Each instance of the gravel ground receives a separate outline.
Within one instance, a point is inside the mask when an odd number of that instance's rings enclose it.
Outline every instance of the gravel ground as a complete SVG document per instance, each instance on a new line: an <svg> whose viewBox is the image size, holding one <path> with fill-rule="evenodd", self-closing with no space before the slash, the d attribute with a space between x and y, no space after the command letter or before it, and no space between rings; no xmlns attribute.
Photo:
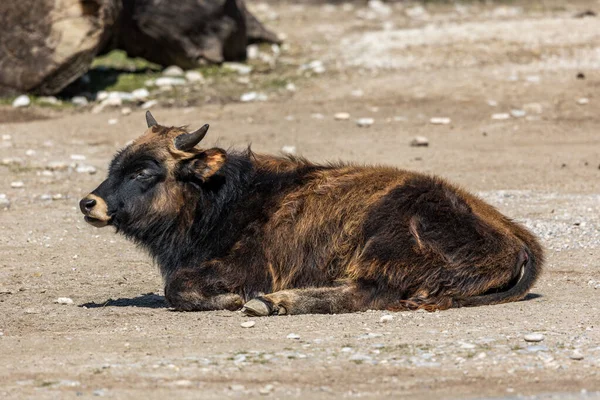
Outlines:
<svg viewBox="0 0 600 400"><path fill-rule="evenodd" d="M556 2L515 2L500 6L466 3L461 5L401 3L390 6L378 2L325 5L273 1L250 4L268 25L287 35L288 50L282 50L281 60L299 71L293 87L253 87L254 72L240 82L239 92L257 92L252 101L209 102L192 107L152 108L160 123L196 127L210 122L208 143L241 148L251 142L255 152L294 152L318 161L341 159L359 163L383 163L440 175L475 192L513 218L526 224L540 236L549 254L545 272L525 302L431 313L376 311L343 315L311 315L248 319L236 312L177 313L166 308L157 269L145 254L107 228L99 230L85 224L78 212L77 201L102 180L113 152L144 131L143 108L133 105L127 114L116 106L97 111L0 108L0 205L0 397L45 399L85 397L140 398L343 398L600 399L600 145L599 68L600 37L596 18L572 18L578 12L599 7L596 1Z"/></svg>

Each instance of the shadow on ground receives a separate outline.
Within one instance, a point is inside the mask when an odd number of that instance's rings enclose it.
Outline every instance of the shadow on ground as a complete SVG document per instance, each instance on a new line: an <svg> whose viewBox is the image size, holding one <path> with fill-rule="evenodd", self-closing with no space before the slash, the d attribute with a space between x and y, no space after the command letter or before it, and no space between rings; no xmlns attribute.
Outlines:
<svg viewBox="0 0 600 400"><path fill-rule="evenodd" d="M109 298L107 301L98 303L92 302L81 304L80 307L93 308L116 307L132 307L155 308L164 308L168 307L164 297L153 293L148 293L132 298L121 298L114 300Z"/></svg>

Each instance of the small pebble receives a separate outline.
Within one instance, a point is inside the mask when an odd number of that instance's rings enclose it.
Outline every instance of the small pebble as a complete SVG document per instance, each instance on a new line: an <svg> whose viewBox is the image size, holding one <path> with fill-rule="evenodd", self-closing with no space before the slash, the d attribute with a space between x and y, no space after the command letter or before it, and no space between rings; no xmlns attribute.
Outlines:
<svg viewBox="0 0 600 400"><path fill-rule="evenodd" d="M241 75L247 75L251 73L253 69L253 67L245 64L233 62L226 62L222 64L223 68L236 72Z"/></svg>
<svg viewBox="0 0 600 400"><path fill-rule="evenodd" d="M245 386L237 384L235 384L230 386L230 390L236 392L240 392L245 390Z"/></svg>
<svg viewBox="0 0 600 400"><path fill-rule="evenodd" d="M200 82L204 81L204 76L200 72L191 70L193 71L188 71L185 73L185 77L187 81L192 82Z"/></svg>
<svg viewBox="0 0 600 400"><path fill-rule="evenodd" d="M0 209L6 209L10 208L11 203L10 201L5 194L0 194Z"/></svg>
<svg viewBox="0 0 600 400"><path fill-rule="evenodd" d="M245 321L240 324L241 327L246 328L250 328L255 326L255 321Z"/></svg>
<svg viewBox="0 0 600 400"><path fill-rule="evenodd" d="M273 391L274 387L273 385L269 384L259 389L259 393L262 395L267 395L271 393Z"/></svg>
<svg viewBox="0 0 600 400"><path fill-rule="evenodd" d="M43 104L57 105L61 103L60 99L59 101L55 96L42 96L38 98L38 101Z"/></svg>
<svg viewBox="0 0 600 400"><path fill-rule="evenodd" d="M545 339L544 335L537 333L532 333L524 335L524 340L528 342L540 342L544 340Z"/></svg>
<svg viewBox="0 0 600 400"><path fill-rule="evenodd" d="M347 120L350 118L350 114L346 112L339 112L334 115L335 120Z"/></svg>
<svg viewBox="0 0 600 400"><path fill-rule="evenodd" d="M71 154L70 157L72 160L77 161L82 161L86 160L86 156L85 155L75 154Z"/></svg>
<svg viewBox="0 0 600 400"><path fill-rule="evenodd" d="M174 65L168 67L163 70L162 75L172 77L177 77L185 75L183 69L178 66Z"/></svg>
<svg viewBox="0 0 600 400"><path fill-rule="evenodd" d="M584 359L584 355L577 351L575 351L570 355L570 359L579 361Z"/></svg>
<svg viewBox="0 0 600 400"><path fill-rule="evenodd" d="M145 101L150 95L149 91L145 88L139 88L131 92L131 94L135 100L141 101Z"/></svg>
<svg viewBox="0 0 600 400"><path fill-rule="evenodd" d="M146 110L151 108L157 105L158 103L158 101L156 100L151 100L146 102L141 105L141 108Z"/></svg>
<svg viewBox="0 0 600 400"><path fill-rule="evenodd" d="M130 115L132 113L132 109L129 107L125 107L121 109L121 114L125 116Z"/></svg>
<svg viewBox="0 0 600 400"><path fill-rule="evenodd" d="M425 147L429 146L429 141L426 137L422 136L415 136L411 142L410 141L410 146L415 147Z"/></svg>
<svg viewBox="0 0 600 400"><path fill-rule="evenodd" d="M300 339L300 336L294 333L291 333L286 336L287 339L296 339L294 340Z"/></svg>
<svg viewBox="0 0 600 400"><path fill-rule="evenodd" d="M15 108L28 107L31 103L31 102L30 98L26 95L23 95L19 96L13 101L12 106Z"/></svg>
<svg viewBox="0 0 600 400"><path fill-rule="evenodd" d="M28 156L31 157L36 155L36 151L31 149L29 149L24 153Z"/></svg>
<svg viewBox="0 0 600 400"><path fill-rule="evenodd" d="M291 83L287 83L285 89L291 92L295 92L297 89L296 85L295 84L290 82Z"/></svg>
<svg viewBox="0 0 600 400"><path fill-rule="evenodd" d="M15 182L11 182L11 188L23 188L24 186L24 182L22 181L13 181Z"/></svg>
<svg viewBox="0 0 600 400"><path fill-rule="evenodd" d="M55 303L60 304L66 305L70 305L74 303L72 299L67 297L59 297L55 302Z"/></svg>
<svg viewBox="0 0 600 400"><path fill-rule="evenodd" d="M518 109L514 109L510 111L510 113L511 115L516 118L520 118L525 117L527 113L523 110Z"/></svg>
<svg viewBox="0 0 600 400"><path fill-rule="evenodd" d="M83 164L79 164L78 166L77 164L76 171L78 173L87 173L91 175L95 174L97 171L96 167L95 167L91 165Z"/></svg>
<svg viewBox="0 0 600 400"><path fill-rule="evenodd" d="M114 119L109 119L108 122L109 125L114 125L118 123L118 119L112 118Z"/></svg>
<svg viewBox="0 0 600 400"><path fill-rule="evenodd" d="M510 119L510 114L506 113L494 113L496 114L492 114L491 118L494 120L505 120Z"/></svg>
<svg viewBox="0 0 600 400"><path fill-rule="evenodd" d="M585 105L589 104L589 99L587 98L580 98L577 100L577 104L581 105Z"/></svg>
<svg viewBox="0 0 600 400"><path fill-rule="evenodd" d="M356 122L357 126L362 127L369 127L374 124L374 119L372 118L360 118L356 120Z"/></svg>
<svg viewBox="0 0 600 400"><path fill-rule="evenodd" d="M71 98L71 103L77 106L84 106L88 105L88 101L86 97L82 96L73 96L75 97Z"/></svg>
<svg viewBox="0 0 600 400"><path fill-rule="evenodd" d="M2 140L5 141L10 141L12 139L11 135L7 134L3 134L2 136Z"/></svg>
<svg viewBox="0 0 600 400"><path fill-rule="evenodd" d="M292 155L296 154L296 147L294 146L284 146L281 148L281 152L285 153L283 154L288 154Z"/></svg>
<svg viewBox="0 0 600 400"><path fill-rule="evenodd" d="M249 93L245 93L240 96L240 101L244 102L259 101L266 101L267 99L267 95L263 93L253 92L247 92Z"/></svg>
<svg viewBox="0 0 600 400"><path fill-rule="evenodd" d="M380 323L386 323L390 322L395 318L391 315L382 315L384 316L380 317Z"/></svg>
<svg viewBox="0 0 600 400"><path fill-rule="evenodd" d="M451 119L446 117L434 117L430 119L430 123L436 125L446 125L451 123Z"/></svg>
<svg viewBox="0 0 600 400"><path fill-rule="evenodd" d="M359 89L355 90L353 90L351 91L351 95L354 97L360 97L364 96L364 91Z"/></svg>
<svg viewBox="0 0 600 400"><path fill-rule="evenodd" d="M182 78L178 78L174 77L165 76L157 79L154 82L155 85L160 87L175 86L179 86L184 85L186 84L186 80Z"/></svg>

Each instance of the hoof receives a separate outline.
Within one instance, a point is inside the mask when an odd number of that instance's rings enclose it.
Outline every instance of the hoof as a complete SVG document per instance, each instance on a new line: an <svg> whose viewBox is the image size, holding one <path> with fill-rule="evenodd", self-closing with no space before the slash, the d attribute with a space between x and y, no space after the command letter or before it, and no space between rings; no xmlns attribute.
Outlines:
<svg viewBox="0 0 600 400"><path fill-rule="evenodd" d="M249 301L244 305L242 309L242 313L248 316L258 317L259 316L268 316L272 314L273 310L270 304L260 298L256 298Z"/></svg>

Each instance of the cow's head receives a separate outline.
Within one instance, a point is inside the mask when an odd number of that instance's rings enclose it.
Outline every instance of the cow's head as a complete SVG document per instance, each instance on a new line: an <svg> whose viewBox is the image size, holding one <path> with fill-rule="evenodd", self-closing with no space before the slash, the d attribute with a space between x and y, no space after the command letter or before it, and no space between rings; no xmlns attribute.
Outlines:
<svg viewBox="0 0 600 400"><path fill-rule="evenodd" d="M226 158L226 152L218 148L204 150L194 147L203 139L209 127L205 125L196 131L189 133L182 128L160 126L148 111L146 117L148 128L145 133L117 154L111 162L107 179L88 195L80 201L80 208L87 222L96 227L111 225L126 231L136 225L146 226L153 221L165 221L174 220L186 211L191 213L195 208L196 196L192 194L213 176L224 165Z"/></svg>

